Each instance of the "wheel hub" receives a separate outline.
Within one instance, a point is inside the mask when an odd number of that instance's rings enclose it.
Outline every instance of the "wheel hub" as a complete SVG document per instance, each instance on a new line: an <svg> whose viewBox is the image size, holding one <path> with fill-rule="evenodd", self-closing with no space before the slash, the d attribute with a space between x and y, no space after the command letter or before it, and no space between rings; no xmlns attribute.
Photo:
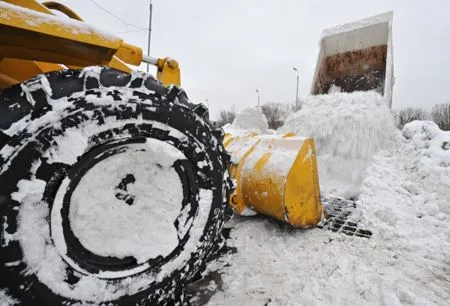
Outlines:
<svg viewBox="0 0 450 306"><path fill-rule="evenodd" d="M52 212L52 233L64 239L55 239L55 244L62 253L66 253L76 264L92 272L99 270L115 271L134 268L145 263L159 260L170 255L180 242L177 220L181 213L186 187L186 178L178 173L174 166L176 162L186 158L182 152L165 142L151 138L97 148L82 158L71 169L56 194ZM60 219L62 227L57 224Z"/></svg>

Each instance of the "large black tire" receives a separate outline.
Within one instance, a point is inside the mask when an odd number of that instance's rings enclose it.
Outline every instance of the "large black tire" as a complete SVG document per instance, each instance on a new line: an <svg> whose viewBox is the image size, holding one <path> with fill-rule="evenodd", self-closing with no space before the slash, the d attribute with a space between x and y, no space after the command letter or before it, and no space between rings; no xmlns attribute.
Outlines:
<svg viewBox="0 0 450 306"><path fill-rule="evenodd" d="M136 72L130 75L109 68L91 67L81 71L69 70L40 75L18 86L6 90L0 94L0 212L1 231L0 252L0 287L7 288L9 294L23 305L70 305L82 302L105 305L146 305L165 304L176 299L179 292L202 268L203 264L218 238L224 221L224 211L231 186L227 171L229 158L222 146L222 132L214 129L208 124L204 107L189 103L185 93L177 87L166 88L152 77ZM96 254L82 245L72 230L69 213L73 193L82 179L99 163L114 156L147 150L141 145L156 140L172 146L184 154L185 159L177 159L171 167L176 171L182 184L183 200L179 207L180 212L174 224L178 237L178 245L166 256L159 256L140 262L132 256L118 258ZM133 195L126 194L126 185L135 178L131 172L127 177L117 177L121 190L115 197L133 205ZM84 146L76 146L70 138L64 138L74 129L89 136ZM86 193L85 202L91 200Z"/></svg>

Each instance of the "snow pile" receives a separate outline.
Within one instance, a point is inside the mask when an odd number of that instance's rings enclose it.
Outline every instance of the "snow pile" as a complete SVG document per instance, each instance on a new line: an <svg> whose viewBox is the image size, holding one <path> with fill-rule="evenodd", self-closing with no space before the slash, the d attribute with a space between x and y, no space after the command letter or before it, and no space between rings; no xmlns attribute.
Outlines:
<svg viewBox="0 0 450 306"><path fill-rule="evenodd" d="M232 124L224 126L225 131L234 135L246 133L254 132L258 134L264 134L268 132L268 124L267 119L259 107L249 107L238 113Z"/></svg>
<svg viewBox="0 0 450 306"><path fill-rule="evenodd" d="M237 248L238 252L224 257L217 268L223 272L221 276L221 289L211 299L208 305L405 305L447 305L450 298L450 193L450 132L440 131L434 123L416 121L405 126L399 140L391 151L379 151L373 158L374 162L367 168L367 176L363 182L357 208L354 213L362 218L361 227L373 231L371 239L352 237L320 229L296 230L266 218L250 218L234 217L229 225L232 229L228 246Z"/></svg>
<svg viewBox="0 0 450 306"><path fill-rule="evenodd" d="M375 162L368 168L368 174L362 186L360 200L366 222L371 226L381 226L380 235L385 239L403 238L407 240L414 236L414 241L407 242L418 247L417 251L421 251L421 246L426 245L427 251L437 248L432 256L436 256L445 244L448 248L447 254L450 254L450 228L449 224L450 212L450 132L441 131L434 122L420 121L414 121L404 126L402 131L403 143L393 152L382 152L376 156Z"/></svg>
<svg viewBox="0 0 450 306"><path fill-rule="evenodd" d="M319 176L322 192L339 195L350 196L358 194L361 183L364 177L366 168L371 161L374 154L381 149L388 149L392 147L398 134L393 117L382 96L374 92L356 92L352 93L336 93L328 95L311 96L304 101L302 109L288 117L285 124L280 130L284 132L293 132L300 136L314 137L318 161Z"/></svg>
<svg viewBox="0 0 450 306"><path fill-rule="evenodd" d="M430 202L436 202L440 206L440 210L450 214L450 195L448 192L450 189L450 131L444 132L433 122L415 121L405 125L402 131L402 135L408 140L408 145L406 151L406 158L410 158L411 164L406 165L411 172L416 173L416 177L423 180L423 184L427 187L427 191L438 195L438 198L430 199Z"/></svg>

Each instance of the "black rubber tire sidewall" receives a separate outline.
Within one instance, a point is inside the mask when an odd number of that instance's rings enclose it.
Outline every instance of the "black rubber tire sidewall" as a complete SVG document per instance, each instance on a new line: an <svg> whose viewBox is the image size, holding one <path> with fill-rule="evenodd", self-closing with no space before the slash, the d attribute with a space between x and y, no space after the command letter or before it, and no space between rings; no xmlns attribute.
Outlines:
<svg viewBox="0 0 450 306"><path fill-rule="evenodd" d="M206 256L212 248L221 230L227 190L224 186L227 156L222 147L220 137L215 137L208 124L198 115L183 93L177 88L167 89L149 77L133 78L112 69L103 68L99 73L98 79L87 74L83 76L78 71L65 71L45 75L52 89L51 95L45 92L45 86L33 92L34 106L21 95L20 101L13 102L17 95L18 85L2 94L3 105L16 112L9 116L3 112L0 117L3 130L10 128L14 123L27 119L31 124L51 113L55 99L67 97L69 104L64 110L64 117L53 124L47 122L32 133L27 130L20 131L14 135L7 135L6 145L21 152L17 155L0 161L0 195L2 199L0 205L1 217L8 216L8 228L4 230L11 234L17 229L17 214L21 204L11 199L11 193L17 191L17 181L30 178L29 170L33 161L40 158L41 164L37 170L36 176L55 186L60 183L63 174L67 171L65 164L47 164L42 154L65 129L77 126L90 119L100 123L110 120L123 121L142 118L142 125L128 125L127 132L130 136L156 138L173 144L185 154L192 163L199 187L213 192L213 200L208 219L201 238L201 246L193 253L184 267L180 267L169 274L161 282L153 283L143 291L111 301L113 305L144 305L163 304L173 298L175 294L202 266ZM0 285L8 288L9 292L24 305L59 305L65 303L70 304L77 301L59 296L39 281L35 274L22 274L28 268L23 260L19 265L6 267L5 263L21 259L21 247L18 241L13 241L7 246L1 246L0 259ZM100 146L115 141L121 137L121 131L112 129L103 132L97 137L91 138L90 146ZM185 134L188 138L183 142L179 142L168 133L153 127L150 121L157 122L175 129ZM115 101L111 104L100 105L89 101L89 95L100 95L111 96ZM208 157L210 167L199 168L197 162ZM127 91L132 98L123 99L122 91ZM194 146L197 142L203 144L203 151ZM72 92L67 93L67 83L71 86ZM60 123L61 129L55 127L55 123ZM57 90L64 87L63 92Z"/></svg>

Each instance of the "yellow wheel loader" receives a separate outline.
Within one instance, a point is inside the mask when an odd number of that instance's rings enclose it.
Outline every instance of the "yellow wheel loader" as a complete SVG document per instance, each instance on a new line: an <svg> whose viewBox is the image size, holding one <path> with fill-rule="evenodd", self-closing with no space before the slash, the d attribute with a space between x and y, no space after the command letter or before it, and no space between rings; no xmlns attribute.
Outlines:
<svg viewBox="0 0 450 306"><path fill-rule="evenodd" d="M77 13L57 2L38 2L34 0L2 0L0 5L0 288L22 305L154 305L181 301L183 287L195 279L204 268L208 256L220 242L222 228L229 210L239 215L261 213L298 228L323 227L362 237L370 237L371 233L345 222L346 208L355 204L351 201L326 199L327 213L321 203L314 143L312 139L293 135L229 135L211 125L205 105L192 103L181 88L180 69L175 59L146 57L141 49L85 23ZM343 47L326 49L331 54L320 53L312 94L319 94L362 74L377 73L392 57L389 46L380 48L373 45L385 39L384 28L375 25L362 31L378 34L365 44L363 53ZM387 96L391 95L393 82L390 70L380 73L387 78L362 87L384 89ZM347 58L369 60L370 65L353 65L348 75L335 68ZM146 62L157 67L157 78L132 68ZM322 44L339 46L339 38L332 35L323 39ZM329 216L344 216L333 223L321 222Z"/></svg>
<svg viewBox="0 0 450 306"><path fill-rule="evenodd" d="M59 3L28 0L0 1L0 213L1 217L0 266L0 286L23 305L77 305L81 303L111 305L145 305L164 304L180 295L179 291L203 268L206 259L219 239L227 207L239 215L255 211L302 228L316 226L321 220L323 212L320 197L313 140L291 135L278 136L256 135L239 136L227 135L209 125L207 109L201 104L191 103L180 86L180 70L177 62L169 58L151 58L143 55L142 50L83 22L76 13ZM131 68L144 62L157 66L157 78ZM55 15L55 11L65 14L67 18Z"/></svg>

